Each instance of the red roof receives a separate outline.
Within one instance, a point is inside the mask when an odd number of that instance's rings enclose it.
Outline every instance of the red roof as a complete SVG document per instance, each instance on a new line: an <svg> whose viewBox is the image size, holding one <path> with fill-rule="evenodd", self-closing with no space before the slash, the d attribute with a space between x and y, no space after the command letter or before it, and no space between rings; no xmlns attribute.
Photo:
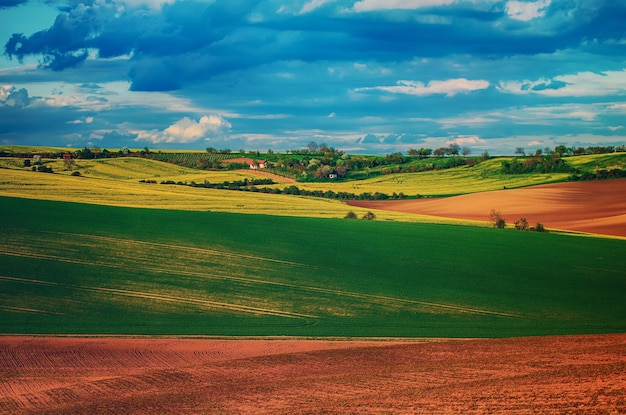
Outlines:
<svg viewBox="0 0 626 415"><path fill-rule="evenodd" d="M265 163L265 160L254 160L250 158L242 157L238 158L234 158L230 159L222 160L221 163L229 164L234 163L246 163L250 165L253 165Z"/></svg>

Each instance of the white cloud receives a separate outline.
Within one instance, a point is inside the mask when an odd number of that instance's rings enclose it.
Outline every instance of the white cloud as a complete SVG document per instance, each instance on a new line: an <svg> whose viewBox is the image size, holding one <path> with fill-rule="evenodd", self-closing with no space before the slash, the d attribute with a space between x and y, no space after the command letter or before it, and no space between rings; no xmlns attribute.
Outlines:
<svg viewBox="0 0 626 415"><path fill-rule="evenodd" d="M82 119L78 119L66 122L69 124L89 124L93 123L95 117L89 116Z"/></svg>
<svg viewBox="0 0 626 415"><path fill-rule="evenodd" d="M619 104L614 104L609 106L608 108L612 110L614 110L622 112L626 112L626 103L617 103Z"/></svg>
<svg viewBox="0 0 626 415"><path fill-rule="evenodd" d="M149 9L156 10L160 9L164 4L169 4L174 3L175 0L120 0L115 3L126 5L126 7L133 8L137 8L147 6Z"/></svg>
<svg viewBox="0 0 626 415"><path fill-rule="evenodd" d="M468 145L485 144L486 144L486 141L477 136L473 135L474 136L460 136L451 141L450 140L448 144Z"/></svg>
<svg viewBox="0 0 626 415"><path fill-rule="evenodd" d="M353 11L360 12L379 10L406 9L416 9L420 8L453 4L457 0L360 0L355 3L353 7Z"/></svg>
<svg viewBox="0 0 626 415"><path fill-rule="evenodd" d="M506 5L506 12L512 19L524 21L529 21L536 18L544 16L547 8L551 3L551 0L538 0L530 2L529 1L509 0Z"/></svg>
<svg viewBox="0 0 626 415"><path fill-rule="evenodd" d="M306 3L303 6L299 13L302 14L308 13L328 3L336 1L334 0L311 0Z"/></svg>
<svg viewBox="0 0 626 415"><path fill-rule="evenodd" d="M553 97L576 96L594 96L617 95L626 95L626 70L621 71L608 71L599 73L591 72L581 72L574 74L563 75L557 76L551 79L541 79L533 81L528 80L522 81L501 81L497 87L501 92L519 94L534 94Z"/></svg>
<svg viewBox="0 0 626 415"><path fill-rule="evenodd" d="M417 81L410 81L404 80L398 81L396 86L386 86L359 88L355 91L362 91L379 90L394 93L420 96L424 96L436 94L444 94L447 96L453 96L460 93L467 93L488 88L490 85L488 81L482 80L470 80L462 78L439 81L432 81L427 84Z"/></svg>
<svg viewBox="0 0 626 415"><path fill-rule="evenodd" d="M616 131L624 128L623 124L618 126L608 126L607 128L612 131Z"/></svg>
<svg viewBox="0 0 626 415"><path fill-rule="evenodd" d="M193 143L203 139L208 140L225 136L232 127L232 125L220 115L210 115L201 117L199 121L185 117L161 131L155 129L148 131L136 130L131 132L137 135L136 141L149 141L153 143Z"/></svg>

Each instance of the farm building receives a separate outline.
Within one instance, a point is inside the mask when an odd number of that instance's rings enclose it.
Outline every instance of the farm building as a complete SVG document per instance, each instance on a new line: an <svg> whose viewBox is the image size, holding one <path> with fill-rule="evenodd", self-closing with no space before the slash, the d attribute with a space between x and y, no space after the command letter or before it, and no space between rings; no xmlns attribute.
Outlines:
<svg viewBox="0 0 626 415"><path fill-rule="evenodd" d="M248 164L250 169L264 169L268 167L268 162L265 160L254 160L250 158L240 157L241 158L236 158L224 160L221 161L221 163L226 165L235 163L242 164Z"/></svg>

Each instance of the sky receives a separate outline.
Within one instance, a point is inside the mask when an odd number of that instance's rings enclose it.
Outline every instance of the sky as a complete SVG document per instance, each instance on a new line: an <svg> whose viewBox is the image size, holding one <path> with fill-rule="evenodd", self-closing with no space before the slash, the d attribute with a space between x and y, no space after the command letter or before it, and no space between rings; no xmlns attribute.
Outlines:
<svg viewBox="0 0 626 415"><path fill-rule="evenodd" d="M287 150L305 148L312 140L351 153L386 154L412 149L444 147L455 143L476 153L513 154L518 147L528 152L556 146L580 147L626 145L626 0L257 0L0 0L0 145L33 145L73 147L176 149Z"/></svg>

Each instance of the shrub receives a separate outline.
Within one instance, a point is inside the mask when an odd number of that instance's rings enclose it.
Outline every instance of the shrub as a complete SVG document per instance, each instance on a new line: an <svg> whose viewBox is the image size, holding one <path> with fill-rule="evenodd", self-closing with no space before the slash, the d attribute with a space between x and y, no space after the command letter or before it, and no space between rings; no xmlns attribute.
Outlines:
<svg viewBox="0 0 626 415"><path fill-rule="evenodd" d="M547 232L543 224L539 223L537 223L533 230L537 232Z"/></svg>
<svg viewBox="0 0 626 415"><path fill-rule="evenodd" d="M377 217L376 216L375 214L371 212L367 212L362 218L362 219L367 220L373 220Z"/></svg>
<svg viewBox="0 0 626 415"><path fill-rule="evenodd" d="M506 222L499 211L492 209L489 216L491 222L494 228L501 229L502 229L506 227Z"/></svg>
<svg viewBox="0 0 626 415"><path fill-rule="evenodd" d="M349 211L344 218L347 219L357 219L357 215L352 211Z"/></svg>
<svg viewBox="0 0 626 415"><path fill-rule="evenodd" d="M79 171L75 171L71 173L71 176L75 176L76 177L81 176L81 173Z"/></svg>
<svg viewBox="0 0 626 415"><path fill-rule="evenodd" d="M519 220L515 222L515 228L516 230L525 231L529 230L529 226L528 222L525 217L524 219L523 217Z"/></svg>
<svg viewBox="0 0 626 415"><path fill-rule="evenodd" d="M53 169L44 165L38 165L36 169L39 172L49 173L53 173Z"/></svg>

